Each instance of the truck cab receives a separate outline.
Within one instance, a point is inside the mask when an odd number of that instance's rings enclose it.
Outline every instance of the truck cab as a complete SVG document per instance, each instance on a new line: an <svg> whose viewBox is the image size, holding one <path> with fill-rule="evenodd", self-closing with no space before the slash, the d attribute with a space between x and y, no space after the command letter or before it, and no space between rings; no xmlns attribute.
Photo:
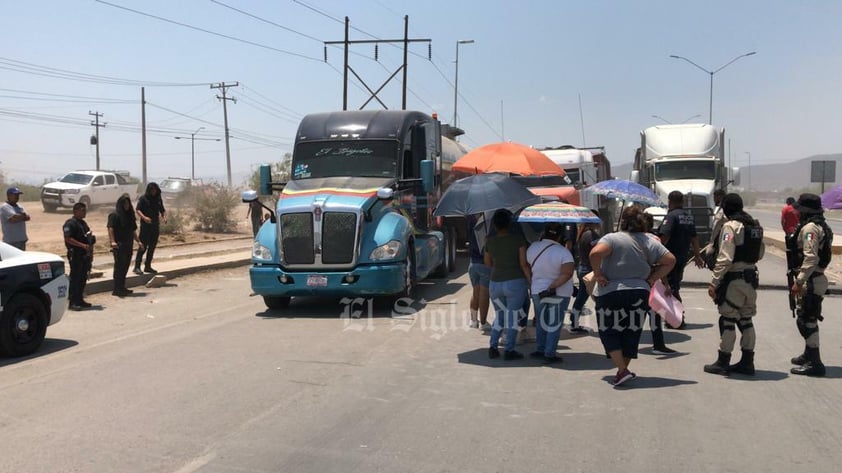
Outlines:
<svg viewBox="0 0 842 473"><path fill-rule="evenodd" d="M280 186L281 192L271 219L262 226L256 237L250 274L253 292L262 296L268 308L285 308L294 296L355 296L410 295L416 282L434 274L444 275L454 267L456 232L431 215L440 195L443 181L442 141L440 124L435 117L413 111L344 111L307 115L298 128L291 166L291 179ZM244 193L243 200L255 200L257 195ZM261 178L265 193L272 184Z"/></svg>
<svg viewBox="0 0 842 473"><path fill-rule="evenodd" d="M631 180L651 188L663 202L667 202L667 195L675 189L684 193L684 207L693 215L700 244L706 244L710 236L715 205L713 199L713 192L718 189L725 189L729 183L729 173L724 161L724 130L707 124L680 124L676 125L660 125L647 128L641 132L641 147L636 151ZM732 174L737 175L739 170L733 169Z"/></svg>

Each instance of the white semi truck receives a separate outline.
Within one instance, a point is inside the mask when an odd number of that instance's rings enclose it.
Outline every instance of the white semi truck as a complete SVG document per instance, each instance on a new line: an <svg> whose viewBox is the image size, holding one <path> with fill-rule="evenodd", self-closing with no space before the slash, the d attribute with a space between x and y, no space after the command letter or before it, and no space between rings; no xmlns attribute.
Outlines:
<svg viewBox="0 0 842 473"><path fill-rule="evenodd" d="M684 194L684 208L690 211L695 219L700 244L706 244L710 237L714 209L713 194L716 189L726 189L729 183L738 183L738 169L734 168L730 174L725 162L724 130L708 124L655 125L641 131L641 145L635 156L631 180L652 189L665 204L670 192L677 190Z"/></svg>

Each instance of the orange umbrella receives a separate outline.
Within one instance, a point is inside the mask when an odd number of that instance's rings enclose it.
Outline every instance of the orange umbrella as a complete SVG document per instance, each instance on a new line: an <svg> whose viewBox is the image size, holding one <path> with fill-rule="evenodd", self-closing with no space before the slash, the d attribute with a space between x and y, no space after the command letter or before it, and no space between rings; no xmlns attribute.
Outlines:
<svg viewBox="0 0 842 473"><path fill-rule="evenodd" d="M564 176L564 170L542 153L525 145L509 142L503 142L483 146L475 149L463 156L451 166L454 171L469 173L481 173L500 172L516 174L524 176Z"/></svg>

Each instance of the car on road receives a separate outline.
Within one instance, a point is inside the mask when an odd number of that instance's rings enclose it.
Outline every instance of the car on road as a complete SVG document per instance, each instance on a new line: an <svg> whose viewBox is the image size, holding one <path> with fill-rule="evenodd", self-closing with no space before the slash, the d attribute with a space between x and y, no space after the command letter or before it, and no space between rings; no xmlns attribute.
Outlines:
<svg viewBox="0 0 842 473"><path fill-rule="evenodd" d="M138 183L129 181L128 173L124 172L79 170L68 173L57 180L43 185L41 189L41 201L46 212L54 212L60 207L72 207L77 203L83 203L90 207L96 205L104 205L113 206L121 195L128 194L132 200L136 200Z"/></svg>
<svg viewBox="0 0 842 473"><path fill-rule="evenodd" d="M40 347L45 337L48 326L59 322L67 309L69 282L65 274L65 264L62 258L55 254L31 251L22 251L5 243L0 242L0 355L16 357L29 355Z"/></svg>
<svg viewBox="0 0 842 473"><path fill-rule="evenodd" d="M180 200L189 195L189 194L192 189L202 186L202 181L193 179L180 177L169 177L160 181L159 186L161 190L162 199L167 203L178 203Z"/></svg>

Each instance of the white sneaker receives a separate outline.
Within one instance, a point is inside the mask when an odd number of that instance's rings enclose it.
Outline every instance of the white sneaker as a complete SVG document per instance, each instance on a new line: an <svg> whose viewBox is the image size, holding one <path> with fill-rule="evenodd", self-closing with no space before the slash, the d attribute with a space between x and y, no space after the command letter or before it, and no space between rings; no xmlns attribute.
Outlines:
<svg viewBox="0 0 842 473"><path fill-rule="evenodd" d="M479 328L479 324L478 320L471 320L470 323L470 328Z"/></svg>

